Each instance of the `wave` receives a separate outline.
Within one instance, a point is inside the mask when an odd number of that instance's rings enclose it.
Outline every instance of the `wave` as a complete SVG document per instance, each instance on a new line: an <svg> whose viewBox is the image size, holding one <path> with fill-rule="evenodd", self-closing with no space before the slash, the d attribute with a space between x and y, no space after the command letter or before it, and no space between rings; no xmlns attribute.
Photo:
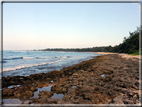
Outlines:
<svg viewBox="0 0 142 107"><path fill-rule="evenodd" d="M34 57L37 59L48 59L53 58L55 57Z"/></svg>
<svg viewBox="0 0 142 107"><path fill-rule="evenodd" d="M63 56L65 57L59 56L55 56L57 57L19 57L7 58L3 58L3 62L5 63L6 61L4 60L12 60L25 59L23 60L30 59L50 59L54 58L52 59L56 58L60 59L73 58L80 58L82 56Z"/></svg>
<svg viewBox="0 0 142 107"><path fill-rule="evenodd" d="M11 60L24 59L32 59L36 57L15 57L13 58L3 58L3 60Z"/></svg>
<svg viewBox="0 0 142 107"><path fill-rule="evenodd" d="M22 59L34 59L36 57L22 57Z"/></svg>
<svg viewBox="0 0 142 107"><path fill-rule="evenodd" d="M18 70L19 69L32 67L37 66L43 65L56 63L62 60L57 60L57 61L45 63L38 64L30 65L20 66L12 68L7 68L3 69L3 73L5 71L9 71Z"/></svg>
<svg viewBox="0 0 142 107"><path fill-rule="evenodd" d="M3 60L13 60L18 59L22 59L24 57L15 57L13 58L3 58Z"/></svg>
<svg viewBox="0 0 142 107"><path fill-rule="evenodd" d="M10 60L23 59L46 59L59 58L68 58L66 57L14 57L12 58L3 58L3 60Z"/></svg>

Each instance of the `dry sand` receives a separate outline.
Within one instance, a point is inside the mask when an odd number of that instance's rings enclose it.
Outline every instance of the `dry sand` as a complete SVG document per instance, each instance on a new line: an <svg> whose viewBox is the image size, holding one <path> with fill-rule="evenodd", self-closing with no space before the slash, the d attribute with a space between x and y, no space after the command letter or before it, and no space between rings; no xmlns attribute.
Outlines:
<svg viewBox="0 0 142 107"><path fill-rule="evenodd" d="M142 59L141 55L138 55L134 56L122 53L117 53L105 52L93 52L96 54L117 54L121 56L122 58L129 59Z"/></svg>

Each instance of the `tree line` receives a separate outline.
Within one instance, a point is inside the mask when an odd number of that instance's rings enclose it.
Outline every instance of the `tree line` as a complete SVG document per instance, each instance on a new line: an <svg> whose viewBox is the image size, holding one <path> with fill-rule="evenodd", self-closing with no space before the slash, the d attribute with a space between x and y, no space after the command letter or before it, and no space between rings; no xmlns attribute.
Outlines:
<svg viewBox="0 0 142 107"><path fill-rule="evenodd" d="M138 27L137 30L133 32L129 32L130 36L128 37L124 37L123 42L118 45L116 45L112 47L111 45L107 46L103 46L99 47L95 46L97 47L85 48L65 48L67 49L61 48L50 48L39 50L42 51L66 51L71 52L69 51L82 52L109 52L124 53L132 54L138 52L139 52L139 31L140 31Z"/></svg>

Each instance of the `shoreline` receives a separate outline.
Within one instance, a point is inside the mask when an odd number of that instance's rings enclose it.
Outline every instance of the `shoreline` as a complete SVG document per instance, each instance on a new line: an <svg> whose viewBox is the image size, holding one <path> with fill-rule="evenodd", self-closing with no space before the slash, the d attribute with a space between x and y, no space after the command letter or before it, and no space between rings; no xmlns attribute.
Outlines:
<svg viewBox="0 0 142 107"><path fill-rule="evenodd" d="M4 64L7 65L8 63L8 66L4 66L3 69L3 76L14 76L18 75L23 76L29 76L31 74L42 72L46 73L48 68L47 67L51 68L52 69L47 72L49 72L55 70L59 70L58 68L62 69L64 67L71 66L72 64L76 64L86 60L91 59L91 55L96 56L91 53L86 54L87 55L85 57L81 55L82 53L77 53L77 55L75 51L75 54L69 53L69 56L65 51L65 55L64 52L62 55L62 53L54 57L55 56L50 53L51 55L51 59L49 54L49 57L47 56L48 57L43 57L43 62L42 60L42 56L37 57L35 56L32 57L32 58L27 56L27 57L24 58L27 58L26 61L25 59L23 60L24 57L25 56L23 56L22 60L20 58L19 64L15 65L14 63L13 66L9 66L11 62L15 62L15 60L10 60L9 62L9 60ZM23 63L24 60L26 62L28 58L27 64ZM28 72L23 72L25 70ZM40 57L41 57L41 61L40 62ZM19 74L21 71L21 75ZM85 56L85 53L82 54L84 54ZM45 58L45 62L44 59ZM47 59L49 58L49 60ZM20 62L21 61L21 65ZM45 68L44 66L45 64ZM74 56L76 57L73 57ZM60 63L57 63L58 62ZM53 67L50 67L51 66ZM43 70L40 70L41 69Z"/></svg>
<svg viewBox="0 0 142 107"><path fill-rule="evenodd" d="M48 73L45 73L33 74L27 77L21 76L7 77L3 77L2 80L2 84L3 88L5 88L3 91L3 98L7 97L28 100L29 101L23 104L138 104L139 102L139 60L137 59L133 60L129 58L127 59L121 57L120 55L116 54L109 54L109 56L107 52L107 55L102 55L92 59L64 68L59 71L52 71ZM51 85L51 84L55 84L51 87L51 91L45 91L39 92L39 98L38 98L28 99L33 96L34 93L38 88ZM63 99L54 99L50 98L52 97L54 93L60 94L64 95ZM13 85L22 85L19 87L15 87L11 89L6 87ZM26 90L24 91L19 91L21 90Z"/></svg>
<svg viewBox="0 0 142 107"><path fill-rule="evenodd" d="M116 54L120 55L122 58L129 59L142 59L142 56L141 55L137 55L135 56L123 53L117 53L105 52L94 52L94 54L101 54L105 55Z"/></svg>

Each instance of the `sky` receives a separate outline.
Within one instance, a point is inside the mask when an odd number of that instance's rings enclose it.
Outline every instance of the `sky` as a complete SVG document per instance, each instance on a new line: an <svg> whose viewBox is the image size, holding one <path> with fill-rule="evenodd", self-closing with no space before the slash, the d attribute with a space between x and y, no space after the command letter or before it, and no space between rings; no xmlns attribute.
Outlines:
<svg viewBox="0 0 142 107"><path fill-rule="evenodd" d="M58 48L81 48L101 46L109 46L109 45L113 46L118 45L123 42L123 38L129 36L129 31L131 32L135 31L140 24L140 4L136 3L3 3L3 50L31 50L35 49Z"/></svg>

